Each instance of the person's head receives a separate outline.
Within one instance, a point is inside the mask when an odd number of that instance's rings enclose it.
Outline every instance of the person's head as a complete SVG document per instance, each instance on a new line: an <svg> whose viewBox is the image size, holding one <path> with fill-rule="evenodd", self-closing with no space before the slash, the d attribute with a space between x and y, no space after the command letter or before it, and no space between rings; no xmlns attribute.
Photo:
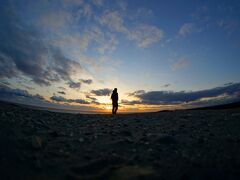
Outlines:
<svg viewBox="0 0 240 180"><path fill-rule="evenodd" d="M116 93L117 92L117 88L114 88L113 92Z"/></svg>

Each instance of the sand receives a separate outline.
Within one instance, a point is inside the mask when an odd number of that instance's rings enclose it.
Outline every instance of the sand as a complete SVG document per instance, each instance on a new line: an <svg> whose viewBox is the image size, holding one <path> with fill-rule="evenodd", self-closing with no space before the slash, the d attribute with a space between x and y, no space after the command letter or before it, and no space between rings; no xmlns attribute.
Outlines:
<svg viewBox="0 0 240 180"><path fill-rule="evenodd" d="M238 179L240 175L240 109L218 110L190 110L137 114L121 114L114 116L110 115L86 114L75 114L59 113L29 109L28 108L8 103L0 102L0 179L80 179L180 179L184 180L191 179Z"/></svg>

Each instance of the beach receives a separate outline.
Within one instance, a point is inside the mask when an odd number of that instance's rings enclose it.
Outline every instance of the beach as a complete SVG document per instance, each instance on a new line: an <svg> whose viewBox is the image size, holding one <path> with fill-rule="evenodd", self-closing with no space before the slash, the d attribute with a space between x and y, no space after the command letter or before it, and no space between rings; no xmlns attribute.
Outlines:
<svg viewBox="0 0 240 180"><path fill-rule="evenodd" d="M240 109L212 110L184 110L150 113L120 114L113 116L110 114L76 114L52 112L41 110L35 110L10 103L0 102L0 179L22 179L26 180L39 179L107 179L113 180L128 179L209 179L238 179L240 175Z"/></svg>

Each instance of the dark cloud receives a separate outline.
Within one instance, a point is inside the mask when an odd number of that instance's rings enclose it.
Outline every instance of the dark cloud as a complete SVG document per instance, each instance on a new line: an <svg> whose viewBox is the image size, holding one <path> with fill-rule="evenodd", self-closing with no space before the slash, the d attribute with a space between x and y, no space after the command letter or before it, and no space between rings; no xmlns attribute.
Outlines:
<svg viewBox="0 0 240 180"><path fill-rule="evenodd" d="M87 84L92 84L93 82L93 80L89 79L83 80L85 79L80 79L81 82Z"/></svg>
<svg viewBox="0 0 240 180"><path fill-rule="evenodd" d="M35 81L40 82L47 85L49 83L43 80L46 78L41 79L44 74L43 68L46 62L42 55L47 54L47 50L43 43L40 39L39 35L34 28L23 24L17 16L17 15L13 8L7 3L5 3L5 6L0 6L0 19L1 23L0 28L0 50L1 54L0 59L1 73L0 71L1 77L5 77L9 78L17 76L21 72L26 75L30 77Z"/></svg>
<svg viewBox="0 0 240 180"><path fill-rule="evenodd" d="M21 85L24 87L29 90L34 90L35 88L25 85Z"/></svg>
<svg viewBox="0 0 240 180"><path fill-rule="evenodd" d="M100 105L101 103L97 101L91 101L91 104Z"/></svg>
<svg viewBox="0 0 240 180"><path fill-rule="evenodd" d="M131 101L124 99L120 101L122 102L121 103L125 105L129 105L142 104L140 100L133 100Z"/></svg>
<svg viewBox="0 0 240 180"><path fill-rule="evenodd" d="M86 104L92 104L82 99L67 99L60 96L52 96L51 98L54 102L47 101L45 98L38 94L34 95L33 95L28 92L28 91L20 89L13 89L3 84L0 84L0 100L2 100L17 103L15 102L19 103L37 106L46 107L61 108L67 109L86 110L96 110L99 108L88 106L87 107ZM68 104L64 104L54 103L55 102L65 102L69 103L74 102L80 104L85 104L86 105L85 106L76 105L76 106ZM100 104L97 102L93 103L96 104Z"/></svg>
<svg viewBox="0 0 240 180"><path fill-rule="evenodd" d="M70 102L73 102L81 104L89 104L91 103L82 99L69 99Z"/></svg>
<svg viewBox="0 0 240 180"><path fill-rule="evenodd" d="M68 84L70 88L77 89L79 89L81 87L81 83L79 82L75 82L71 81L66 84Z"/></svg>
<svg viewBox="0 0 240 180"><path fill-rule="evenodd" d="M67 81L72 81L71 79L71 75L73 75L77 73L82 71L82 69L81 65L77 62L69 59L65 57L59 49L55 48L51 47L53 48L50 48L52 55L53 58L51 68L50 66L51 71L55 73L55 75L54 73L56 79L61 79Z"/></svg>
<svg viewBox="0 0 240 180"><path fill-rule="evenodd" d="M16 68L16 66L14 62L3 54L2 53L0 49L0 68L1 66L0 71L0 78L7 77L5 78L10 78L18 75L19 74Z"/></svg>
<svg viewBox="0 0 240 180"><path fill-rule="evenodd" d="M32 96L34 97L41 100L45 100L44 97L38 94Z"/></svg>
<svg viewBox="0 0 240 180"><path fill-rule="evenodd" d="M93 101L97 101L97 98L89 96L90 95L86 95L86 98L91 99Z"/></svg>
<svg viewBox="0 0 240 180"><path fill-rule="evenodd" d="M8 82L4 81L2 82L0 82L1 84L9 86L10 85L12 85Z"/></svg>
<svg viewBox="0 0 240 180"><path fill-rule="evenodd" d="M62 90L66 90L66 88L62 87L57 87Z"/></svg>
<svg viewBox="0 0 240 180"><path fill-rule="evenodd" d="M111 94L112 90L108 88L103 88L105 89L92 90L91 92L93 95L100 96L109 96Z"/></svg>
<svg viewBox="0 0 240 180"><path fill-rule="evenodd" d="M61 81L71 81L71 76L83 69L79 63L69 59L64 56L60 50L54 47L50 46L47 42L43 40L44 38L38 29L30 25L25 24L21 21L20 17L12 4L7 1L0 5L0 73L0 78L9 78L18 77L22 75L29 77L34 83L41 85L51 85L52 82Z"/></svg>
<svg viewBox="0 0 240 180"><path fill-rule="evenodd" d="M210 99L203 101L193 101L186 104L187 107L201 107L212 106L224 104L240 101L240 97L235 94L234 95L226 96L224 96L216 98Z"/></svg>
<svg viewBox="0 0 240 180"><path fill-rule="evenodd" d="M56 102L60 102L71 103L86 104L90 104L91 103L82 99L67 99L61 96L52 96L50 99Z"/></svg>
<svg viewBox="0 0 240 180"><path fill-rule="evenodd" d="M86 98L91 100L91 103L94 104L100 104L97 100L97 98L89 96L90 95L86 95Z"/></svg>
<svg viewBox="0 0 240 180"><path fill-rule="evenodd" d="M33 95L31 94L26 90L20 89L16 89L9 87L5 85L0 85L0 98L1 100L10 102L24 104L36 106L49 107L53 106L54 104L51 103L42 96L38 94Z"/></svg>
<svg viewBox="0 0 240 180"><path fill-rule="evenodd" d="M171 84L166 84L162 86L165 87L165 88L171 86Z"/></svg>
<svg viewBox="0 0 240 180"><path fill-rule="evenodd" d="M130 94L130 95L135 97L139 99L140 100L132 101L123 100L122 104L180 104L186 102L190 102L199 100L202 98L213 98L225 94L229 96L234 96L240 93L240 83L234 83L236 84L231 84L227 86L218 87L211 89L204 90L198 91L192 91L188 92L184 91L177 92L169 91L152 91L146 92L142 90L131 93Z"/></svg>
<svg viewBox="0 0 240 180"><path fill-rule="evenodd" d="M5 85L0 85L0 98L3 99L8 100L13 99L17 100L19 98L25 98L39 100L44 100L44 98L40 95L38 94L34 95L30 94L27 90L17 89L13 89Z"/></svg>
<svg viewBox="0 0 240 180"><path fill-rule="evenodd" d="M63 91L58 91L59 94L61 94L65 95L66 93Z"/></svg>
<svg viewBox="0 0 240 180"><path fill-rule="evenodd" d="M225 83L224 86L228 86L234 84L233 82L228 82L230 83Z"/></svg>
<svg viewBox="0 0 240 180"><path fill-rule="evenodd" d="M145 93L145 91L143 90L138 90L132 93L128 93L128 96L137 96L137 95Z"/></svg>

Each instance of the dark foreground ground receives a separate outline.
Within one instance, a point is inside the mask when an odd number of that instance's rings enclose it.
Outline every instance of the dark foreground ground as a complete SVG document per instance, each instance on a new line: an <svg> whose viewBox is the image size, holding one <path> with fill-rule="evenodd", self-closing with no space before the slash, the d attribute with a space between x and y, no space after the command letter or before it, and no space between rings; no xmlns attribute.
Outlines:
<svg viewBox="0 0 240 180"><path fill-rule="evenodd" d="M33 110L6 103L0 102L0 179L22 179L26 180L30 179L109 179L113 180L128 179L180 179L185 180L192 179L196 180L201 179L239 179L240 175L240 109L231 110L205 110L183 111L139 114L118 115L114 117L110 115L82 115L66 114L43 111Z"/></svg>

